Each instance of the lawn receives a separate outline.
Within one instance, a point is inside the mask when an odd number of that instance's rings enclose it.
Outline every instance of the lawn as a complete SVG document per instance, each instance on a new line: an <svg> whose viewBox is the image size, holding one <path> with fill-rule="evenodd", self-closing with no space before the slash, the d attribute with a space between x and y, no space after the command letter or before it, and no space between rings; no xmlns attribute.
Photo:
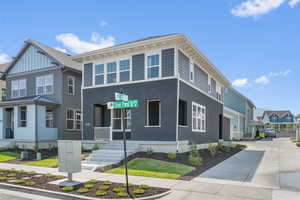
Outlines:
<svg viewBox="0 0 300 200"><path fill-rule="evenodd" d="M20 154L12 152L0 152L0 162L2 162L18 159L20 156Z"/></svg>
<svg viewBox="0 0 300 200"><path fill-rule="evenodd" d="M162 161L148 158L136 158L128 162L128 173L129 175L142 176L148 177L163 178L175 179L185 174L194 170L196 168L182 164L171 162ZM120 166L122 167L112 169L105 172L110 173L119 174L123 174L125 173L124 166Z"/></svg>
<svg viewBox="0 0 300 200"><path fill-rule="evenodd" d="M52 157L47 159L36 161L28 162L23 165L26 165L32 166L47 167L57 167L58 165L58 157L56 156L54 157Z"/></svg>

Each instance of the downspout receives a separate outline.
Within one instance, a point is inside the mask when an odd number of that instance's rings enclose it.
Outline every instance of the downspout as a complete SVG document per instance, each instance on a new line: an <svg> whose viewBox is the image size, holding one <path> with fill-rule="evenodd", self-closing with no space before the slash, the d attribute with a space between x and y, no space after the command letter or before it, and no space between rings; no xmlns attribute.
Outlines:
<svg viewBox="0 0 300 200"><path fill-rule="evenodd" d="M175 49L174 56L175 72L177 74L175 74L177 78L177 95L176 102L177 100L176 105L176 152L179 152L179 129L178 124L179 126L178 122L179 116L179 89L180 85L179 87L180 81L179 79L180 75L179 77L178 60L178 50L177 46L173 49Z"/></svg>

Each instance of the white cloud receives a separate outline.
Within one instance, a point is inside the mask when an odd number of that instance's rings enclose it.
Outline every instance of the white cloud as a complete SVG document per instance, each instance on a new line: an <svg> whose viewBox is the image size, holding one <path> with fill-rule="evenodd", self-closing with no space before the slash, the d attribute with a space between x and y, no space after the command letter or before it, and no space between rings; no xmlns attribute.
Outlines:
<svg viewBox="0 0 300 200"><path fill-rule="evenodd" d="M296 4L300 3L300 0L290 0L289 3L290 7L293 8L297 5Z"/></svg>
<svg viewBox="0 0 300 200"><path fill-rule="evenodd" d="M249 86L248 79L246 78L239 78L241 79L237 79L232 82L232 85L238 87L242 87Z"/></svg>
<svg viewBox="0 0 300 200"><path fill-rule="evenodd" d="M288 70L277 72L272 72L268 74L268 77L272 78L275 77L282 76L286 76L292 71L288 69Z"/></svg>
<svg viewBox="0 0 300 200"><path fill-rule="evenodd" d="M92 33L90 40L91 41L86 41L82 40L76 35L72 33L64 33L66 34L61 34L56 36L56 40L62 43L63 46L67 49L75 53L82 53L90 51L108 47L113 46L115 43L115 38L111 36L104 37L102 36L98 33Z"/></svg>
<svg viewBox="0 0 300 200"><path fill-rule="evenodd" d="M5 53L1 53L0 51L0 64L6 63L10 61L9 56Z"/></svg>
<svg viewBox="0 0 300 200"><path fill-rule="evenodd" d="M100 26L107 26L108 24L108 22L103 20L100 22Z"/></svg>
<svg viewBox="0 0 300 200"><path fill-rule="evenodd" d="M286 0L247 0L234 7L231 11L231 12L234 16L243 17L255 17L266 14L275 9L276 9L282 5ZM292 0L292 1L296 1L295 0ZM296 0L297 1L299 1L300 0Z"/></svg>
<svg viewBox="0 0 300 200"><path fill-rule="evenodd" d="M55 49L64 53L67 53L67 50L64 48L59 47L55 47Z"/></svg>
<svg viewBox="0 0 300 200"><path fill-rule="evenodd" d="M271 82L270 81L270 79L266 76L264 75L260 77L255 80L255 83L259 84L266 85Z"/></svg>

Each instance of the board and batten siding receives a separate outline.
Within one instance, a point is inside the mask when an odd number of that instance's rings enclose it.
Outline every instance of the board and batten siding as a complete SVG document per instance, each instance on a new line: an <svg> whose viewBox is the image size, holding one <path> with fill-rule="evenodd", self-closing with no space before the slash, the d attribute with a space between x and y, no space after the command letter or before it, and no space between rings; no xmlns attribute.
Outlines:
<svg viewBox="0 0 300 200"><path fill-rule="evenodd" d="M56 66L52 63L56 61L49 57L39 52L42 52L37 47L30 45L18 61L11 69L9 72L9 75L25 72L33 71L45 68Z"/></svg>
<svg viewBox="0 0 300 200"><path fill-rule="evenodd" d="M85 87L92 86L93 84L93 63L86 63L88 64L84 64L84 85Z"/></svg>
<svg viewBox="0 0 300 200"><path fill-rule="evenodd" d="M137 55L133 55L132 58L132 80L135 81L139 80L143 80L145 76L144 74L145 68L144 70L145 62L145 54L139 54Z"/></svg>
<svg viewBox="0 0 300 200"><path fill-rule="evenodd" d="M174 76L174 48L170 48L172 49L166 49L162 50L162 77L167 77Z"/></svg>

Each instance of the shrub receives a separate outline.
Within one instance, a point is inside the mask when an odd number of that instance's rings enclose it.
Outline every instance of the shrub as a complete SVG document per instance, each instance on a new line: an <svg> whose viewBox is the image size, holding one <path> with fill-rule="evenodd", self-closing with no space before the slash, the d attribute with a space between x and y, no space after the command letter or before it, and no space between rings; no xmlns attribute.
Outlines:
<svg viewBox="0 0 300 200"><path fill-rule="evenodd" d="M99 150L100 149L98 144L94 144L92 148L93 151Z"/></svg>
<svg viewBox="0 0 300 200"><path fill-rule="evenodd" d="M58 175L57 176L53 176L57 179L64 179L65 177L66 176Z"/></svg>
<svg viewBox="0 0 300 200"><path fill-rule="evenodd" d="M154 152L152 148L147 148L147 154L149 155L154 153L152 152Z"/></svg>
<svg viewBox="0 0 300 200"><path fill-rule="evenodd" d="M124 192L125 190L126 189L119 187L115 187L117 188L113 188L112 191L116 193Z"/></svg>
<svg viewBox="0 0 300 200"><path fill-rule="evenodd" d="M11 173L6 176L8 177L16 177L16 173Z"/></svg>
<svg viewBox="0 0 300 200"><path fill-rule="evenodd" d="M0 181L5 181L9 178L3 176L0 176Z"/></svg>
<svg viewBox="0 0 300 200"><path fill-rule="evenodd" d="M96 196L103 196L107 195L107 192L103 191L96 191L95 195L96 193Z"/></svg>
<svg viewBox="0 0 300 200"><path fill-rule="evenodd" d="M221 142L218 142L217 147L217 151L222 151L224 147L224 146L223 142L219 141Z"/></svg>
<svg viewBox="0 0 300 200"><path fill-rule="evenodd" d="M13 182L17 184L22 184L26 182L24 181L26 180L18 179Z"/></svg>
<svg viewBox="0 0 300 200"><path fill-rule="evenodd" d="M107 190L111 187L107 185L102 185L98 187L100 188L98 189L103 190Z"/></svg>
<svg viewBox="0 0 300 200"><path fill-rule="evenodd" d="M215 156L217 152L217 145L211 144L209 144L208 149L209 152L212 157L216 157Z"/></svg>
<svg viewBox="0 0 300 200"><path fill-rule="evenodd" d="M53 149L54 148L52 144L49 144L48 147L48 151L50 151L50 153Z"/></svg>
<svg viewBox="0 0 300 200"><path fill-rule="evenodd" d="M189 155L189 163L193 166L197 166L195 167L201 166L203 161L201 157L197 156L199 157L196 157L191 155L193 154Z"/></svg>
<svg viewBox="0 0 300 200"><path fill-rule="evenodd" d="M175 159L176 157L176 153L170 152L171 153L167 153L169 154L167 155L169 159Z"/></svg>
<svg viewBox="0 0 300 200"><path fill-rule="evenodd" d="M84 187L85 188L89 189L94 187L94 185L92 184L85 184Z"/></svg>
<svg viewBox="0 0 300 200"><path fill-rule="evenodd" d="M233 136L232 141L239 141L239 139L238 139L234 137Z"/></svg>
<svg viewBox="0 0 300 200"><path fill-rule="evenodd" d="M56 176L48 173L43 176L50 178L50 177L54 177Z"/></svg>
<svg viewBox="0 0 300 200"><path fill-rule="evenodd" d="M66 186L62 188L62 190L68 192L69 191L73 191L75 189L71 186Z"/></svg>
<svg viewBox="0 0 300 200"><path fill-rule="evenodd" d="M84 146L82 144L81 146L81 152L84 152L85 150Z"/></svg>
<svg viewBox="0 0 300 200"><path fill-rule="evenodd" d="M150 188L148 185L143 184L139 186L141 187L139 188L146 190Z"/></svg>
<svg viewBox="0 0 300 200"><path fill-rule="evenodd" d="M104 181L103 184L106 185L112 185L112 182L108 181Z"/></svg>
<svg viewBox="0 0 300 200"><path fill-rule="evenodd" d="M132 187L134 185L129 183L128 182L128 187ZM123 187L127 187L126 184L123 184Z"/></svg>
<svg viewBox="0 0 300 200"><path fill-rule="evenodd" d="M79 193L86 193L90 190L86 188L85 188L81 188L76 191Z"/></svg>
<svg viewBox="0 0 300 200"><path fill-rule="evenodd" d="M133 191L133 195L134 194L140 195L138 194L144 194L145 192L145 190L143 189L134 189Z"/></svg>
<svg viewBox="0 0 300 200"><path fill-rule="evenodd" d="M230 152L231 151L231 147L229 146L224 146L223 149L225 152Z"/></svg>
<svg viewBox="0 0 300 200"><path fill-rule="evenodd" d="M36 182L33 181L29 181L24 184L27 186L31 186L36 185Z"/></svg>
<svg viewBox="0 0 300 200"><path fill-rule="evenodd" d="M129 195L125 192L120 192L116 194L118 197L127 197Z"/></svg>
<svg viewBox="0 0 300 200"><path fill-rule="evenodd" d="M94 179L92 179L87 182L89 183L98 183L98 180Z"/></svg>
<svg viewBox="0 0 300 200"><path fill-rule="evenodd" d="M300 142L296 142L296 146L299 147L300 147Z"/></svg>
<svg viewBox="0 0 300 200"><path fill-rule="evenodd" d="M194 143L191 147L190 152L189 151L190 155L192 155L194 157L199 157L199 152L196 145Z"/></svg>
<svg viewBox="0 0 300 200"><path fill-rule="evenodd" d="M29 175L35 175L37 174L33 171L31 171L26 173Z"/></svg>

